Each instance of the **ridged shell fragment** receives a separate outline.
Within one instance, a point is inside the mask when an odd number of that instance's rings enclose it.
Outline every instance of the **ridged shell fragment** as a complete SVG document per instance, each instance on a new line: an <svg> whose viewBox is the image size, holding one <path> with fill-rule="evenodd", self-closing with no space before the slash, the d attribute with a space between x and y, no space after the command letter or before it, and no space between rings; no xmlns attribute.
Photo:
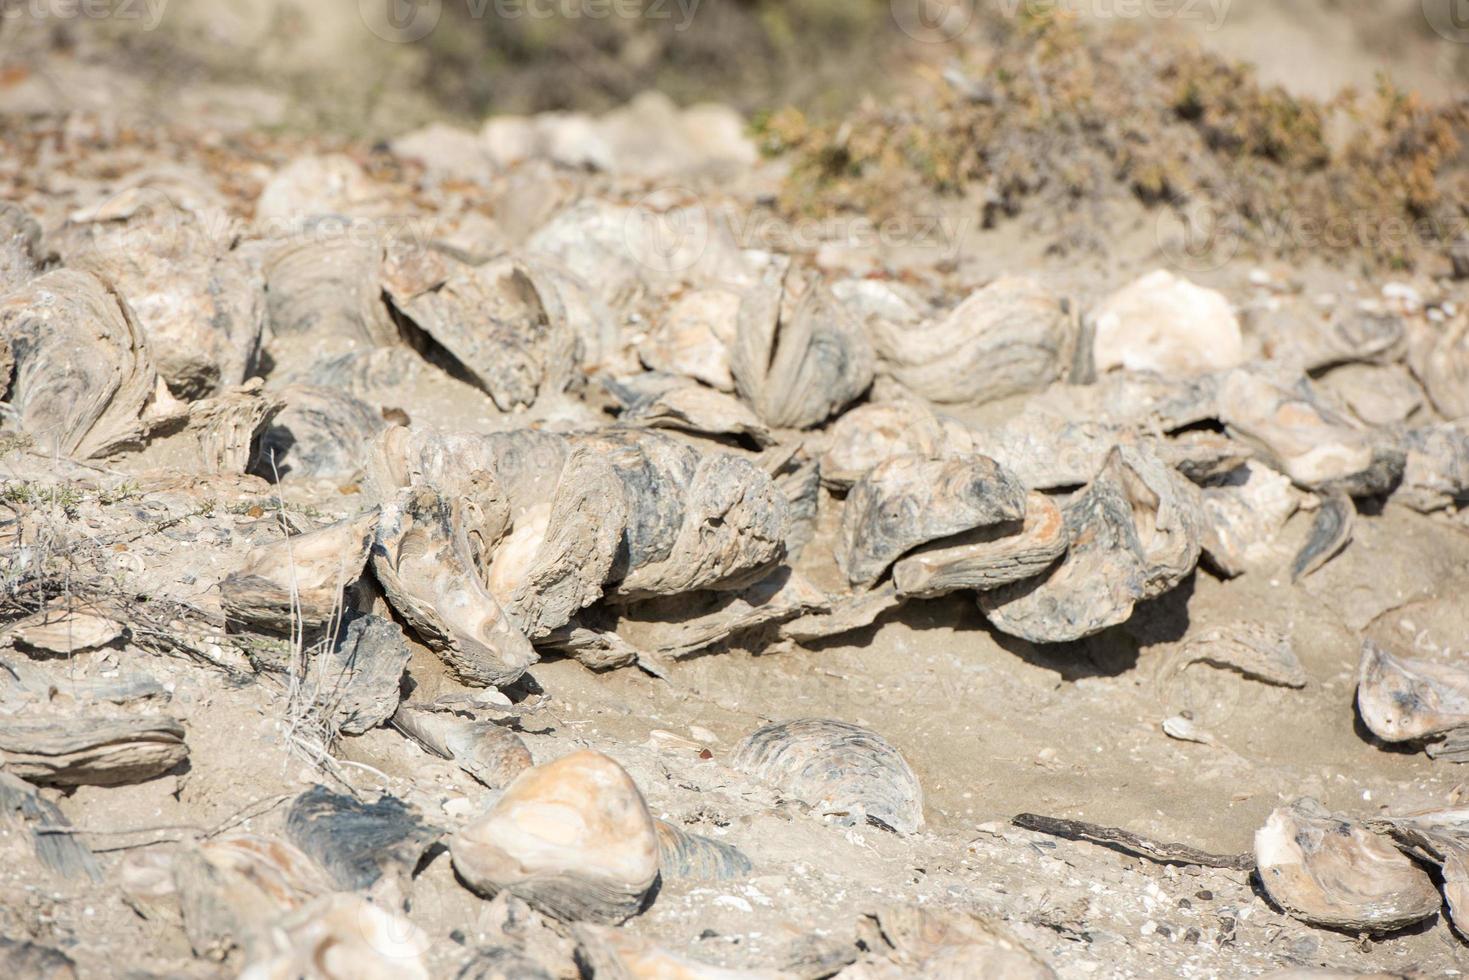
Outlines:
<svg viewBox="0 0 1469 980"><path fill-rule="evenodd" d="M378 512L374 510L317 530L257 546L248 552L241 569L228 576L220 586L222 604L229 622L277 635L288 635L298 627L309 632L323 628L341 611L343 590L361 577L379 520Z"/></svg>
<svg viewBox="0 0 1469 980"><path fill-rule="evenodd" d="M992 525L924 545L896 563L892 576L899 595L923 597L936 596L964 589L987 591L1043 574L1067 550L1069 539L1061 508L1045 494L1033 492L1027 495L1023 521Z"/></svg>
<svg viewBox="0 0 1469 980"><path fill-rule="evenodd" d="M870 822L901 834L915 834L923 827L922 792L916 776L898 750L880 734L856 725L830 719L805 719L763 726L738 744L730 765L758 778L792 798L804 802L839 825L852 826Z"/></svg>
<svg viewBox="0 0 1469 980"><path fill-rule="evenodd" d="M525 771L510 784L489 812L452 837L450 844L454 867L471 888L488 896L504 890L563 920L619 923L641 911L659 875L659 843L654 821L634 781L615 761L595 751L581 751Z"/></svg>
<svg viewBox="0 0 1469 980"><path fill-rule="evenodd" d="M95 718L57 715L10 717L0 723L0 761L6 771L35 784L62 786L113 786L145 781L166 773L189 757L183 727L174 719L161 716L124 716Z"/></svg>

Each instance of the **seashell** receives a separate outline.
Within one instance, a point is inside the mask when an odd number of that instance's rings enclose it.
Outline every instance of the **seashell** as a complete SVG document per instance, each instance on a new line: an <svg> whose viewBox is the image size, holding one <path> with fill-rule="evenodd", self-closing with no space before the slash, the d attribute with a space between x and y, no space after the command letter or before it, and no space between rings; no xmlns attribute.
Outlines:
<svg viewBox="0 0 1469 980"><path fill-rule="evenodd" d="M1407 333L1403 318L1375 303L1355 303L1324 318L1315 308L1284 307L1267 311L1252 324L1271 360L1287 364L1299 372L1317 375L1342 365L1383 365L1399 360L1405 352Z"/></svg>
<svg viewBox="0 0 1469 980"><path fill-rule="evenodd" d="M972 439L966 427L956 421L939 417L923 402L915 400L860 405L844 414L829 429L830 443L820 462L821 480L834 489L847 489L877 465L897 456L912 455L939 457L952 453L972 452Z"/></svg>
<svg viewBox="0 0 1469 980"><path fill-rule="evenodd" d="M242 474L259 465L260 438L283 405L275 396L264 392L262 379L254 378L241 385L188 404L186 429L197 440L199 465L204 472L214 474Z"/></svg>
<svg viewBox="0 0 1469 980"><path fill-rule="evenodd" d="M1275 810L1254 837L1259 878L1271 899L1291 916L1313 925L1376 934L1404 927L1434 915L1441 907L1440 897L1427 873L1383 838L1353 821L1332 815L1313 800L1303 800Z"/></svg>
<svg viewBox="0 0 1469 980"><path fill-rule="evenodd" d="M1114 449L1099 477L1062 509L1070 543L1067 555L1046 578L1021 582L979 594L979 602L994 628L1034 643L1072 642L1128 620L1137 602L1157 597L1178 585L1195 568L1200 552L1202 519L1198 489L1142 447L1120 446Z"/></svg>
<svg viewBox="0 0 1469 980"><path fill-rule="evenodd" d="M1291 567L1292 581L1297 581L1319 568L1342 551L1350 541L1356 518L1356 508L1351 499L1343 493L1334 493L1322 497L1307 540L1294 559Z"/></svg>
<svg viewBox="0 0 1469 980"><path fill-rule="evenodd" d="M865 916L859 927L859 942L869 955L835 975L842 980L884 980L910 976L956 980L1054 980L1055 973L1001 924L989 922L976 917L905 906L896 906Z"/></svg>
<svg viewBox="0 0 1469 980"><path fill-rule="evenodd" d="M916 776L896 748L878 733L846 722L823 719L806 719L767 725L752 733L735 748L730 766L761 779L786 795L810 805L842 827L872 823L900 834L916 834L923 826L922 793Z"/></svg>
<svg viewBox="0 0 1469 980"><path fill-rule="evenodd" d="M1160 438L1144 436L1140 441L1149 446L1162 462L1178 471L1192 482L1204 486L1227 479L1237 470L1250 462L1253 453L1238 443L1221 434L1204 431L1188 431Z"/></svg>
<svg viewBox="0 0 1469 980"><path fill-rule="evenodd" d="M637 651L668 657L682 657L701 651L730 638L761 626L783 622L826 608L826 597L803 577L784 565L777 568L765 579L739 592L698 591L646 600L623 607L617 627L618 636Z"/></svg>
<svg viewBox="0 0 1469 980"><path fill-rule="evenodd" d="M795 975L781 971L730 969L716 967L678 955L619 929L580 926L576 929L580 956L586 960L594 976L623 980L795 980Z"/></svg>
<svg viewBox="0 0 1469 980"><path fill-rule="evenodd" d="M580 751L521 773L506 789L490 811L454 836L449 843L455 870L475 891L488 895L505 890L554 917L571 921L621 922L638 913L649 898L659 872L658 837L651 814L631 777L614 761L595 751Z"/></svg>
<svg viewBox="0 0 1469 980"><path fill-rule="evenodd" d="M8 637L20 646L34 652L68 655L113 644L124 635L124 626L113 619L79 609L70 608L63 602L49 607L13 624L7 631Z"/></svg>
<svg viewBox="0 0 1469 980"><path fill-rule="evenodd" d="M460 681L475 686L501 686L515 682L538 658L527 639L509 620L501 606L483 586L473 568L464 531L453 524L448 502L432 490L421 487L403 490L385 506L371 551L372 569L390 604Z"/></svg>
<svg viewBox="0 0 1469 980"><path fill-rule="evenodd" d="M380 517L376 509L318 530L257 546L249 551L241 568L220 583L221 601L228 621L240 628L287 635L298 629L311 633L325 627L341 611L343 590L361 577Z"/></svg>
<svg viewBox="0 0 1469 980"><path fill-rule="evenodd" d="M923 546L895 564L892 577L899 595L919 597L937 596L964 589L987 591L1011 583L1039 576L1066 552L1069 542L1066 525L1060 508L1045 494L1033 492L1026 495L1024 520L984 527Z"/></svg>
<svg viewBox="0 0 1469 980"><path fill-rule="evenodd" d="M206 840L198 845L198 854L237 888L253 888L266 898L276 910L294 909L331 890L331 885L320 867L308 856L292 844L277 838L245 833L234 833Z"/></svg>
<svg viewBox="0 0 1469 980"><path fill-rule="evenodd" d="M380 413L358 398L341 390L307 385L290 385L279 390L278 395L285 407L275 415L259 443L262 477L300 479L325 478L346 479L359 472L371 442L387 425Z"/></svg>
<svg viewBox="0 0 1469 980"><path fill-rule="evenodd" d="M71 786L87 785L113 786L146 781L168 772L188 757L184 728L175 720L157 715L105 717L49 716L11 716L0 723L0 758L7 772L38 785Z"/></svg>
<svg viewBox="0 0 1469 980"><path fill-rule="evenodd" d="M1102 470L1114 447L1128 440L1126 430L1112 423L1091 420L1072 422L1044 410L1027 410L997 427L971 432L969 451L990 457L1010 472L1025 486L1033 490L1071 489L1091 483Z"/></svg>
<svg viewBox="0 0 1469 980"><path fill-rule="evenodd" d="M433 370L417 353L406 347L394 346L354 350L309 364L284 376L288 383L334 389L371 403L385 402L400 395Z"/></svg>
<svg viewBox="0 0 1469 980"><path fill-rule="evenodd" d="M442 831L426 824L412 808L393 796L385 795L371 804L315 786L293 799L286 816L286 834L291 843L318 863L337 890L352 891L387 888L390 895L407 896L412 875L426 851L440 838Z"/></svg>
<svg viewBox="0 0 1469 980"><path fill-rule="evenodd" d="M1077 331L1073 321L1049 292L1032 279L1007 275L972 294L946 316L922 326L892 325L880 318L872 320L874 341L885 369L904 386L932 402L943 404L978 404L1042 389L1060 378L1071 361Z"/></svg>
<svg viewBox="0 0 1469 980"><path fill-rule="evenodd" d="M853 585L871 585L902 555L922 544L983 527L1023 520L1027 496L1019 481L992 459L974 454L937 459L914 456L896 457L880 464L864 476L850 491L843 509L841 538L836 551L837 564Z"/></svg>
<svg viewBox="0 0 1469 980"><path fill-rule="evenodd" d="M1153 271L1108 297L1093 313L1094 333L1092 350L1097 375L1120 368L1131 371L1151 371L1168 376L1193 375L1236 367L1244 361L1243 341L1239 322L1225 296L1176 276L1166 270Z"/></svg>
<svg viewBox="0 0 1469 980"><path fill-rule="evenodd" d="M1351 364L1335 369L1319 381L1328 397L1344 407L1362 424L1372 427L1383 427L1400 425L1425 406L1425 393L1405 366L1396 364L1388 365Z"/></svg>
<svg viewBox="0 0 1469 980"><path fill-rule="evenodd" d="M433 755L453 761L477 780L494 790L506 786L521 772L532 767L532 756L518 735L494 723L467 720L453 714L431 711L405 705L398 708L393 718L393 725Z"/></svg>
<svg viewBox="0 0 1469 980"><path fill-rule="evenodd" d="M335 643L311 660L305 688L331 721L332 727L341 734L358 735L378 726L391 717L399 705L401 680L411 655L401 629L390 620L370 614L361 614L351 619Z"/></svg>
<svg viewBox="0 0 1469 980"><path fill-rule="evenodd" d="M328 894L282 918L269 932L268 945L248 962L240 975L241 980L429 980L430 974L423 960L431 945L426 934L409 920L377 904L355 895Z"/></svg>
<svg viewBox="0 0 1469 980"><path fill-rule="evenodd" d="M780 637L800 643L807 643L827 639L870 626L885 613L900 606L904 600L890 580L871 589L850 594L826 597L826 607L795 619L781 626Z"/></svg>
<svg viewBox="0 0 1469 980"><path fill-rule="evenodd" d="M1259 567L1273 557L1272 544L1291 516L1299 509L1300 499L1290 479L1259 463L1250 462L1232 472L1218 484L1206 487L1202 493L1204 523L1202 548L1214 566L1231 578L1240 575L1252 567Z"/></svg>
<svg viewBox="0 0 1469 980"><path fill-rule="evenodd" d="M24 940L16 940L0 936L0 974L7 976L29 980L77 980L76 965L72 959L58 950Z"/></svg>
<svg viewBox="0 0 1469 980"><path fill-rule="evenodd" d="M73 216L55 242L67 267L93 274L112 285L138 318L160 372L174 396L192 401L243 383L256 370L266 313L265 281L231 245L236 230L222 209L198 213L180 206L163 190L152 187L123 192L130 202L120 215L107 210Z"/></svg>
<svg viewBox="0 0 1469 980"><path fill-rule="evenodd" d="M1414 373L1422 384L1435 409L1446 418L1453 420L1469 416L1469 336L1469 316L1461 313L1448 322L1423 332L1423 341L1418 343L1411 361Z"/></svg>
<svg viewBox="0 0 1469 980"><path fill-rule="evenodd" d="M791 447L773 447L762 454L758 462L760 468L770 475L775 486L785 497L790 517L785 543L787 561L794 562L800 555L802 550L815 536L821 498L821 475L818 461L807 454L802 444Z"/></svg>
<svg viewBox="0 0 1469 980"><path fill-rule="evenodd" d="M721 289L689 291L671 305L639 348L640 361L649 369L687 377L722 392L734 392L735 386L729 364L729 347L735 339L741 301L738 293Z"/></svg>
<svg viewBox="0 0 1469 980"><path fill-rule="evenodd" d="M1441 889L1451 922L1461 935L1469 935L1469 809L1453 809L1426 812L1407 816L1378 818L1367 821L1368 828L1381 833L1387 833L1403 848L1426 863L1436 865L1440 870Z"/></svg>
<svg viewBox="0 0 1469 980"><path fill-rule="evenodd" d="M277 341L309 334L315 350L349 347L367 348L389 345L397 341L398 332L383 301L382 271L383 247L357 240L353 237L320 234L289 241L273 254L265 266L269 323Z"/></svg>
<svg viewBox="0 0 1469 980"><path fill-rule="evenodd" d="M1179 674L1193 664L1201 664L1234 671L1250 679L1281 687L1300 689L1306 686L1308 677L1295 652L1288 635L1282 631L1255 623L1243 622L1224 626L1217 626L1185 639L1174 654L1169 657L1160 673L1166 679Z"/></svg>
<svg viewBox="0 0 1469 980"><path fill-rule="evenodd" d="M56 804L42 796L35 787L0 767L0 830L12 841L28 841L30 851L36 862L48 872L63 878L86 878L93 882L102 882L103 874L96 857L79 835L55 832L57 828L71 827L70 821Z"/></svg>
<svg viewBox="0 0 1469 980"><path fill-rule="evenodd" d="M167 701L171 695L154 678L144 673L122 674L109 670L102 676L72 676L72 671L62 671L28 661L14 661L0 660L0 702L8 702L7 711L22 710L31 705L62 704L95 704L101 702L123 705L152 700Z"/></svg>
<svg viewBox="0 0 1469 980"><path fill-rule="evenodd" d="M502 411L535 404L541 393L564 391L576 369L576 337L563 317L554 317L541 295L529 268L513 260L503 259L456 274L437 289L406 299L394 297L397 308L447 352L473 382L485 391Z"/></svg>
<svg viewBox="0 0 1469 980"><path fill-rule="evenodd" d="M1219 392L1219 415L1231 436L1255 448L1269 465L1290 477L1299 486L1324 492L1343 491L1354 497L1386 493L1400 480L1406 459L1402 450L1382 443L1370 433L1355 427L1320 404L1304 379L1289 391L1259 375L1236 370L1225 377Z"/></svg>
<svg viewBox="0 0 1469 980"><path fill-rule="evenodd" d="M19 287L38 274L42 265L40 256L42 232L39 224L18 204L0 201L0 297ZM5 378L4 372L0 372L0 379ZM0 389L5 386L0 380Z"/></svg>
<svg viewBox="0 0 1469 980"><path fill-rule="evenodd" d="M493 947L486 949L479 949L455 976L455 980L557 980L554 976L539 963L520 952L504 947Z"/></svg>
<svg viewBox="0 0 1469 980"><path fill-rule="evenodd" d="M719 436L747 440L760 447L772 446L775 440L768 429L744 404L733 397L695 384L689 384L671 388L653 396L640 399L621 415L621 421L654 428L678 430L700 435Z"/></svg>
<svg viewBox="0 0 1469 980"><path fill-rule="evenodd" d="M1406 459L1402 481L1392 499L1421 512L1428 513L1469 501L1469 424L1462 420L1409 430L1403 437Z"/></svg>
<svg viewBox="0 0 1469 980"><path fill-rule="evenodd" d="M157 378L139 323L118 293L88 273L62 269L38 276L0 300L0 332L15 361L7 400L20 429L36 438L38 449L47 454L81 459L98 458L139 442L145 430L140 418L155 393Z"/></svg>
<svg viewBox="0 0 1469 980"><path fill-rule="evenodd" d="M809 428L817 426L862 395L872 384L875 368L873 351L859 324L820 282L798 282L787 276L788 262L782 261L770 266L757 288L743 298L730 363L737 390L766 424L776 428Z"/></svg>
<svg viewBox="0 0 1469 980"><path fill-rule="evenodd" d="M753 873L754 865L744 853L732 845L701 835L688 832L664 820L655 820L659 843L661 874L665 880L732 881L744 879Z"/></svg>
<svg viewBox="0 0 1469 980"><path fill-rule="evenodd" d="M1358 671L1357 706L1364 724L1377 738L1393 743L1424 739L1469 726L1469 672L1456 665L1394 657L1371 640L1364 640Z"/></svg>

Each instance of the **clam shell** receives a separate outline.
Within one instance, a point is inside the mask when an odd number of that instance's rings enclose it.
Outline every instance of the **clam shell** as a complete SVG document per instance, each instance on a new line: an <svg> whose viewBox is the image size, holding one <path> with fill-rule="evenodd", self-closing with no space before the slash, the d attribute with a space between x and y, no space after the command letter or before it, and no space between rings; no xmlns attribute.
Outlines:
<svg viewBox="0 0 1469 980"><path fill-rule="evenodd" d="M506 786L519 774L532 766L532 758L523 741L514 733L492 722L467 720L453 714L426 710L404 705L393 715L393 724L426 750L441 758L452 760L477 780L492 789Z"/></svg>
<svg viewBox="0 0 1469 980"><path fill-rule="evenodd" d="M0 334L15 361L7 401L21 430L36 438L39 452L81 459L102 457L141 440L144 428L140 418L155 393L157 376L141 327L122 296L94 276L84 272L62 269L36 277L0 299Z"/></svg>
<svg viewBox="0 0 1469 980"><path fill-rule="evenodd" d="M337 641L311 661L306 680L306 689L331 720L334 728L343 734L358 735L378 726L391 717L399 705L401 680L411 655L401 629L390 620L364 613L350 620Z"/></svg>
<svg viewBox="0 0 1469 980"><path fill-rule="evenodd" d="M515 682L538 657L525 636L517 629L491 593L486 590L474 570L463 528L454 528L448 502L433 491L422 487L403 490L384 508L371 553L372 569L390 604L461 681L476 686L501 686Z"/></svg>
<svg viewBox="0 0 1469 980"><path fill-rule="evenodd" d="M1293 917L1314 925L1379 934L1404 927L1434 915L1441 907L1440 897L1427 873L1385 839L1349 820L1331 815L1318 804L1308 800L1275 810L1254 838L1259 877L1271 899Z"/></svg>
<svg viewBox="0 0 1469 980"><path fill-rule="evenodd" d="M1026 496L1024 520L982 528L923 546L897 562L892 573L899 595L922 597L937 596L964 589L987 591L1011 583L1038 576L1066 552L1069 540L1061 509L1045 494L1032 492Z"/></svg>
<svg viewBox="0 0 1469 980"><path fill-rule="evenodd" d="M1026 492L1014 476L986 456L968 455L935 460L917 456L896 457L878 465L853 487L844 505L840 543L836 550L836 562L853 585L874 584L896 559L919 545L982 527L1022 520L1025 514Z"/></svg>
<svg viewBox="0 0 1469 980"><path fill-rule="evenodd" d="M613 760L595 751L582 751L525 771L510 784L490 811L450 839L454 868L473 889L489 896L504 889L554 917L574 921L622 922L642 909L659 875L658 837L652 817L633 779Z"/></svg>
<svg viewBox="0 0 1469 980"><path fill-rule="evenodd" d="M1196 566L1200 552L1201 513L1198 489L1142 447L1119 446L1112 452L1100 476L1063 508L1070 544L1067 556L1043 579L1020 582L979 594L979 604L997 630L1037 643L1074 641L1127 621L1137 603L1165 593L1179 584Z"/></svg>
<svg viewBox="0 0 1469 980"><path fill-rule="evenodd" d="M864 393L873 381L875 360L871 345L852 315L818 282L799 282L787 278L788 261L782 260L771 265L758 287L745 296L740 308L736 338L731 351L731 369L738 392L767 425L778 428L810 428L820 424Z"/></svg>
<svg viewBox="0 0 1469 980"><path fill-rule="evenodd" d="M734 881L749 877L754 871L753 862L741 851L732 845L701 835L688 832L664 820L655 820L659 843L661 874L665 880Z"/></svg>
<svg viewBox="0 0 1469 980"><path fill-rule="evenodd" d="M341 390L317 386L291 385L277 391L285 406L275 415L260 441L261 475L270 478L328 478L345 480L360 472L370 443L387 425L379 412L358 398Z"/></svg>
<svg viewBox="0 0 1469 980"><path fill-rule="evenodd" d="M922 792L915 774L895 747L876 732L849 723L825 719L805 719L763 726L738 744L730 765L768 783L787 795L810 805L842 826L850 826L870 822L902 834L915 834L923 827Z"/></svg>
<svg viewBox="0 0 1469 980"><path fill-rule="evenodd" d="M1097 374L1121 368L1131 371L1150 371L1168 376L1191 375L1235 367L1245 360L1241 327L1227 299L1216 291L1200 287L1163 269L1142 277L1109 297L1093 312L1095 331L1092 350Z"/></svg>
<svg viewBox="0 0 1469 980"><path fill-rule="evenodd" d="M1395 657L1370 640L1364 640L1358 672L1357 707L1363 721L1372 733L1387 742L1411 741L1439 735L1469 725L1469 672L1458 666Z"/></svg>
<svg viewBox="0 0 1469 980"><path fill-rule="evenodd" d="M441 831L424 823L415 811L399 799L386 795L371 804L316 786L294 798L286 814L286 836L302 852L316 861L336 888L343 891L364 891L375 887L382 880L405 896L408 882L426 850L441 837Z"/></svg>
<svg viewBox="0 0 1469 980"><path fill-rule="evenodd" d="M221 582L221 601L228 620L238 626L278 634L290 634L294 629L321 630L341 611L343 590L361 576L380 516L374 510L314 531L258 546L248 552L242 567Z"/></svg>
<svg viewBox="0 0 1469 980"><path fill-rule="evenodd" d="M885 369L906 387L930 401L942 404L978 404L1041 389L1060 378L1071 361L1077 331L1073 320L1047 290L1030 278L1004 276L968 297L947 316L916 328L876 318L872 322L874 340Z"/></svg>
<svg viewBox="0 0 1469 980"><path fill-rule="evenodd" d="M239 978L245 980L429 980L430 974L423 960L431 945L428 936L411 921L379 905L355 895L329 894L284 917L269 933L269 945L247 963Z"/></svg>
<svg viewBox="0 0 1469 980"><path fill-rule="evenodd" d="M176 720L161 716L123 716L108 718L51 715L10 717L0 723L0 759L6 771L35 784L65 786L91 785L112 786L146 781L168 772L189 756L184 729Z"/></svg>

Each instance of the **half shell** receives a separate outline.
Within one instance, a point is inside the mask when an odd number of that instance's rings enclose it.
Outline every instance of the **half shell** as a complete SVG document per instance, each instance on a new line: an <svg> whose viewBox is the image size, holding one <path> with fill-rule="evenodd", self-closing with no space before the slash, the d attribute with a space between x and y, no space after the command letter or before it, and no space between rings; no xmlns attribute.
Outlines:
<svg viewBox="0 0 1469 980"><path fill-rule="evenodd" d="M1041 575L1067 551L1069 539L1061 508L1046 494L1032 492L1026 496L1024 521L993 525L925 545L897 562L892 575L898 593L905 596L930 597L965 589L985 591Z"/></svg>
<svg viewBox="0 0 1469 980"><path fill-rule="evenodd" d="M284 635L300 627L308 632L324 628L342 609L342 591L361 576L378 525L379 513L375 510L314 531L255 547L247 555L242 568L221 582L221 601L228 620L239 626Z"/></svg>
<svg viewBox="0 0 1469 980"><path fill-rule="evenodd" d="M1469 725L1469 672L1458 666L1395 657L1370 640L1364 640L1358 672L1357 705L1363 721L1373 734L1387 742L1403 742L1432 737Z"/></svg>

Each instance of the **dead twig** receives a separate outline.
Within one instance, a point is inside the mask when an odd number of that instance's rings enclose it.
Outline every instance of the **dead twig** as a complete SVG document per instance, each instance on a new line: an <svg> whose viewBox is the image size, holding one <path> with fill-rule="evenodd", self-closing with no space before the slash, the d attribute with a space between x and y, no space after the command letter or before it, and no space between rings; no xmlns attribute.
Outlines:
<svg viewBox="0 0 1469 980"><path fill-rule="evenodd" d="M1257 864L1252 854L1219 855L1207 852L1182 844L1156 841L1124 829L1027 813L1013 817L1012 823L1021 828L1049 835L1108 846L1157 863L1192 865L1253 872Z"/></svg>

